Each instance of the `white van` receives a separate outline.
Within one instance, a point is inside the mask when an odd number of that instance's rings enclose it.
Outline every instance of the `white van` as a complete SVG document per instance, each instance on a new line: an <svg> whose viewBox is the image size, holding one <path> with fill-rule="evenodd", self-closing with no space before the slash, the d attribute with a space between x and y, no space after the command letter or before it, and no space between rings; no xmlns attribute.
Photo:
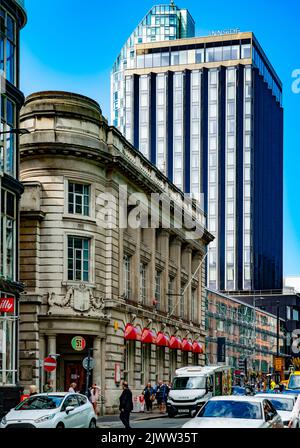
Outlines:
<svg viewBox="0 0 300 448"><path fill-rule="evenodd" d="M188 414L193 417L208 399L214 396L226 395L230 395L232 386L231 373L231 368L227 366L220 366L215 366L195 367L193 366L181 368L175 371L175 376L173 380L172 388L169 394L167 404L167 410L169 417L173 417L178 414Z"/></svg>

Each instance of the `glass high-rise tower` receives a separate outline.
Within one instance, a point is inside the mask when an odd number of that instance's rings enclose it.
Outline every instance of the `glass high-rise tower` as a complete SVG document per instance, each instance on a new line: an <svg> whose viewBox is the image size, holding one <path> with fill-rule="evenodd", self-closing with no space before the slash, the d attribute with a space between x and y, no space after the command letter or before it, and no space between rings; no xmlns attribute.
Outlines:
<svg viewBox="0 0 300 448"><path fill-rule="evenodd" d="M125 116L126 101L124 75L125 70L135 67L136 55L135 46L142 43L164 41L171 41L176 39L192 37L195 35L195 23L188 10L178 8L172 1L170 5L156 5L149 11L130 36L123 47L114 64L111 77L111 84L112 88L111 111L112 121L113 125L119 128L124 135L127 135L126 128L129 132L129 123L126 123Z"/></svg>
<svg viewBox="0 0 300 448"><path fill-rule="evenodd" d="M283 231L283 128L282 83L253 33L248 32L234 34L180 39L168 41L137 43L134 48L134 56L130 67L124 68L126 137L183 191L197 195L204 194L209 229L216 239L210 245L208 264L208 284L210 288L225 291L282 289Z"/></svg>

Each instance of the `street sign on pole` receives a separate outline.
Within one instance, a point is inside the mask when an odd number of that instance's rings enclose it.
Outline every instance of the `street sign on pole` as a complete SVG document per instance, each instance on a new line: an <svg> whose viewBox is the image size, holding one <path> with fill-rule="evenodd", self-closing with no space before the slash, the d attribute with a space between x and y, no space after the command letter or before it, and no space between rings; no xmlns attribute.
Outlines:
<svg viewBox="0 0 300 448"><path fill-rule="evenodd" d="M43 367L44 365L44 370L48 372L52 372L56 370L57 364L56 360L55 359L51 357L48 357L44 359Z"/></svg>
<svg viewBox="0 0 300 448"><path fill-rule="evenodd" d="M94 358L90 357L91 358L85 357L82 363L82 364L85 370L93 370L95 365L95 361Z"/></svg>

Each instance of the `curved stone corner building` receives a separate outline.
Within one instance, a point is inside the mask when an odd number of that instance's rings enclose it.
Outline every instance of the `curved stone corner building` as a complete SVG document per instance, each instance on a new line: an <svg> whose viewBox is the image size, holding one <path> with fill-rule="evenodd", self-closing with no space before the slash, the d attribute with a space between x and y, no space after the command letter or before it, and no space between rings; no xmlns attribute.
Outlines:
<svg viewBox="0 0 300 448"><path fill-rule="evenodd" d="M172 197L174 204L179 204L183 194L148 161L126 141L119 131L107 124L97 103L83 96L64 92L40 92L29 96L21 113L21 126L30 130L21 140L21 177L25 190L22 200L21 215L21 277L26 286L21 305L21 383L26 387L33 383L41 387L46 378L40 376L39 361L49 354L57 354L57 370L50 374L57 390L66 390L71 382L76 382L79 390L84 388L87 376L81 362L87 355L89 348L93 348L94 367L91 377L102 389L101 412L112 413L118 409L118 398L121 392L121 380L126 378L135 396L140 394L146 382L154 383L160 379L169 381L177 367L190 364L204 364L205 324L204 312L205 298L205 254L212 237L204 227L205 217L198 209L198 221L203 227L202 237L187 241L185 232L179 228L136 228L120 225L121 214L128 216L135 211L131 194L144 193L142 201L147 214L147 201L152 193L165 193ZM116 215L102 213L109 203L115 205ZM186 290L182 301L179 295ZM120 198L120 185L124 196Z"/></svg>
<svg viewBox="0 0 300 448"><path fill-rule="evenodd" d="M1 97L0 106L1 123L0 130L0 182L1 194L0 199L1 209L0 238L0 417L19 402L21 390L18 385L19 380L18 373L18 327L19 297L22 287L19 281L18 239L19 229L19 202L23 189L22 185L19 181L19 134L18 130L19 112L25 98L19 88L19 68L20 30L25 26L27 18L23 0L1 0L0 5L0 93Z"/></svg>

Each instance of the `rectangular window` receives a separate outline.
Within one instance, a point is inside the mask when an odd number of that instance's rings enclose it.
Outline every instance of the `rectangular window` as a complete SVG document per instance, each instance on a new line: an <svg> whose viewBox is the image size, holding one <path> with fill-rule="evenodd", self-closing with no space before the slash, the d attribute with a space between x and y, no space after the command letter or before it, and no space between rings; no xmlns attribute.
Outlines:
<svg viewBox="0 0 300 448"><path fill-rule="evenodd" d="M146 287L147 284L146 279L147 266L143 263L141 263L140 266L140 302L144 304L146 303L147 290Z"/></svg>
<svg viewBox="0 0 300 448"><path fill-rule="evenodd" d="M90 185L80 184L69 181L68 186L68 213L72 214L76 214L86 216L90 216Z"/></svg>
<svg viewBox="0 0 300 448"><path fill-rule="evenodd" d="M124 255L123 260L123 292L125 300L130 298L131 290L131 257L127 255Z"/></svg>
<svg viewBox="0 0 300 448"><path fill-rule="evenodd" d="M174 295L173 297L174 291L174 279L170 277L169 276L168 291L168 313L170 316L174 314L173 305L174 301L173 303Z"/></svg>
<svg viewBox="0 0 300 448"><path fill-rule="evenodd" d="M72 236L68 236L68 280L73 281L88 282L90 275L90 239Z"/></svg>
<svg viewBox="0 0 300 448"><path fill-rule="evenodd" d="M0 133L1 131L0 140L0 171L4 172L15 178L15 168L16 144L16 140L15 135L9 131L16 127L16 108L14 103L4 95L2 93L1 98L1 120Z"/></svg>
<svg viewBox="0 0 300 448"><path fill-rule="evenodd" d="M155 274L155 292L156 308L159 309L160 309L161 301L161 273L160 271L156 271Z"/></svg>
<svg viewBox="0 0 300 448"><path fill-rule="evenodd" d="M1 189L1 228L0 255L0 275L6 279L13 281L15 281L15 252L16 230L16 199L14 195L8 191Z"/></svg>

